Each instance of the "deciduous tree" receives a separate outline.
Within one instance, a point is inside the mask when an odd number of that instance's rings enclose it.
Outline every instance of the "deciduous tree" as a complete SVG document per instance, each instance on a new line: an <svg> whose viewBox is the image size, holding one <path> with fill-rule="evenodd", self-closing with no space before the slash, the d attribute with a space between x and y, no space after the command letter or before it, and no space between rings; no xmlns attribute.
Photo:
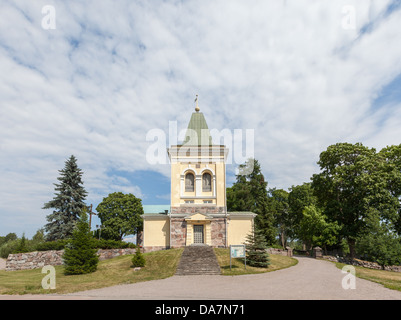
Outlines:
<svg viewBox="0 0 401 320"><path fill-rule="evenodd" d="M355 241L366 229L369 215L374 209L381 214L379 219L393 221L399 219L399 196L398 191L399 175L396 170L395 160L390 151L377 153L375 149L364 146L360 143L353 144L347 143L338 143L328 147L326 151L321 153L318 163L322 171L312 177L312 185L321 207L325 208L324 212L330 221L336 221L340 227L340 235L346 239L349 246L351 257L355 257Z"/></svg>
<svg viewBox="0 0 401 320"><path fill-rule="evenodd" d="M105 197L101 203L96 208L97 212L102 224L102 237L108 239L121 240L125 235L134 234L139 234L137 233L143 229L143 220L140 216L144 214L141 200L132 194L124 194L121 192L114 192Z"/></svg>

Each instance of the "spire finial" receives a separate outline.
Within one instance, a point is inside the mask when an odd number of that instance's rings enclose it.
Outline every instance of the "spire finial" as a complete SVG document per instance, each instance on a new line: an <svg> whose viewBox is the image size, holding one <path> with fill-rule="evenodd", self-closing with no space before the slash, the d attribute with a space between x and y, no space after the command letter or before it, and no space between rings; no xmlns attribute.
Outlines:
<svg viewBox="0 0 401 320"><path fill-rule="evenodd" d="M195 102L196 104L195 111L198 112L200 111L200 108L198 106L198 94L196 94Z"/></svg>

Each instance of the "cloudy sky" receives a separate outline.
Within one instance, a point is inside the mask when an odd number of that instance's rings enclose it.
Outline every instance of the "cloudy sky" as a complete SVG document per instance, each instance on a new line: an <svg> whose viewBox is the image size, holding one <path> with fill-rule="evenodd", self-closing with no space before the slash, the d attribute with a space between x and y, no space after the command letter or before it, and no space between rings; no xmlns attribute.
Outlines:
<svg viewBox="0 0 401 320"><path fill-rule="evenodd" d="M186 127L193 111L195 94L199 94L199 105L207 120L209 128L235 130L251 129L254 135L254 155L259 161L270 187L287 188L308 181L319 169L316 164L320 153L330 145L339 142L359 142L378 149L401 142L401 0L341 0L337 1L291 0L114 1L100 1L2 0L0 4L0 236L12 232L30 237L47 222L45 218L51 211L41 209L44 203L52 199L55 183L66 159L73 154L83 172L84 185L89 194L86 202L95 206L108 194L115 191L130 192L143 199L144 204L169 204L169 163L153 164L145 155L154 141L149 141L149 134L153 128L166 133L166 147L175 137L169 137L169 124L176 124L178 131ZM227 167L228 185L233 184L236 162Z"/></svg>

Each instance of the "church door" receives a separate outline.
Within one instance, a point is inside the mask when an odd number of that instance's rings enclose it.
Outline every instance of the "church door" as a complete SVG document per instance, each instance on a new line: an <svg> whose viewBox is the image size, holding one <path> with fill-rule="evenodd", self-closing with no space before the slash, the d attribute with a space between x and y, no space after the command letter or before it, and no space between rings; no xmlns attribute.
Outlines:
<svg viewBox="0 0 401 320"><path fill-rule="evenodd" d="M203 225L195 225L193 226L194 234L194 242L195 244L204 243L204 234L203 229L204 231Z"/></svg>

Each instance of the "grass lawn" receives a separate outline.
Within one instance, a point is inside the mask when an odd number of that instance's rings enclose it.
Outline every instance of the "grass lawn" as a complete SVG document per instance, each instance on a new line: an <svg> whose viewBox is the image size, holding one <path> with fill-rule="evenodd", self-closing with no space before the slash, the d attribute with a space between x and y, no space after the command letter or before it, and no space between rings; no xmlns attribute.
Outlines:
<svg viewBox="0 0 401 320"><path fill-rule="evenodd" d="M214 248L223 275L237 275L248 274L261 273L273 271L285 268L296 265L299 261L291 257L269 254L270 264L268 268L262 268L252 267L248 265L245 267L244 259L236 258L232 259L232 267L230 271L230 255L229 248Z"/></svg>
<svg viewBox="0 0 401 320"><path fill-rule="evenodd" d="M63 266L56 266L56 289L52 290L46 290L42 289L41 282L45 274L41 274L41 269L14 271L8 271L0 270L0 294L27 294L50 293L67 293L110 286L159 279L163 279L174 275L177 266L181 256L183 249L169 249L171 250L158 251L144 254L146 261L146 266L138 271L134 271L131 265L132 255L122 256L108 260L104 260L99 262L97 271L89 274L79 275L64 275L63 270Z"/></svg>
<svg viewBox="0 0 401 320"><path fill-rule="evenodd" d="M137 272L133 270L131 261L132 255L121 256L113 259L105 260L99 262L97 271L89 274L77 275L64 275L64 270L63 266L56 266L56 289L52 290L46 290L42 288L41 283L46 274L42 274L40 269L13 271L8 271L0 270L0 294L25 294L68 293L111 286L121 284L126 284L152 280L163 279L174 275L183 250L183 248L151 252L144 254L146 261L146 266ZM297 260L289 257L277 255L270 255L271 265L267 268L245 267L243 259L232 259L232 269L230 272L230 265L229 248L225 249L214 249L223 275L237 275L267 272L289 267L297 264Z"/></svg>
<svg viewBox="0 0 401 320"><path fill-rule="evenodd" d="M356 275L357 277L375 282L383 285L387 288L396 290L401 291L401 272L397 272L382 270L377 270L355 266ZM341 269L347 264L340 263L335 263L338 268Z"/></svg>

